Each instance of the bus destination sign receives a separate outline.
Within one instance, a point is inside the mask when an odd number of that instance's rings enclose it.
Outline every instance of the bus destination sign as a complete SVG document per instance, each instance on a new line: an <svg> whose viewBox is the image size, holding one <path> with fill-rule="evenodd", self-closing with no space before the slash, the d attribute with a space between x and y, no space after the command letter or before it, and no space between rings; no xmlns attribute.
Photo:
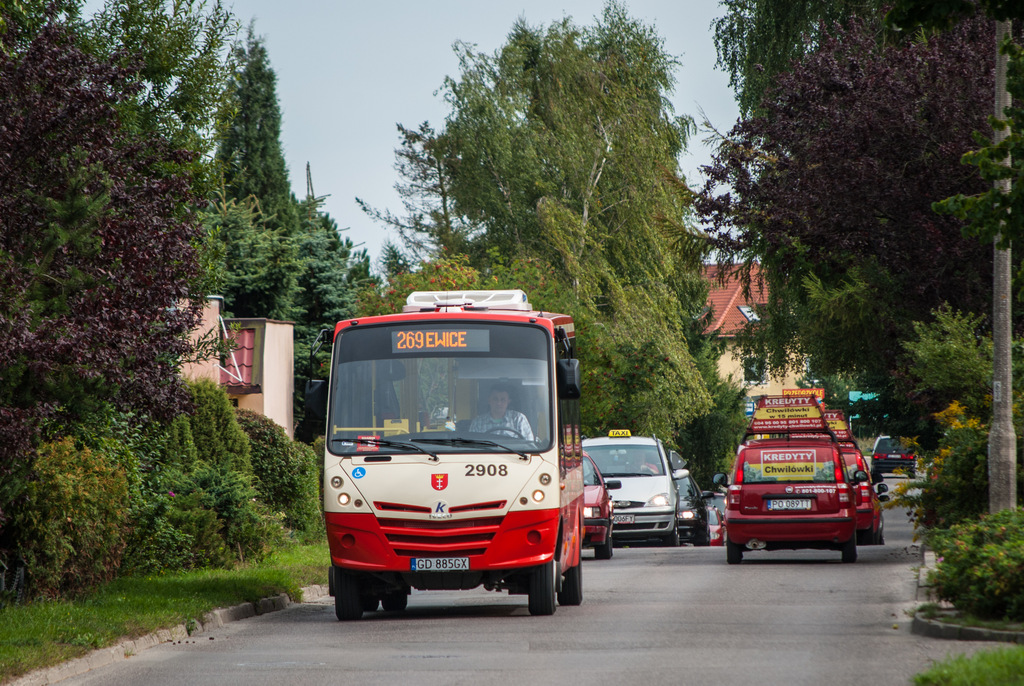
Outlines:
<svg viewBox="0 0 1024 686"><path fill-rule="evenodd" d="M484 329L437 329L415 328L394 330L391 333L392 353L443 352L490 352L489 330Z"/></svg>

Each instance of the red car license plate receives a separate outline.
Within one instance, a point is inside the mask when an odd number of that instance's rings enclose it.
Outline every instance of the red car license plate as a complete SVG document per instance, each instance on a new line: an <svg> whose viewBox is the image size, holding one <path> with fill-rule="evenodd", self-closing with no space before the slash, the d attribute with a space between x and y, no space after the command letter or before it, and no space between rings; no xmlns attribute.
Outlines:
<svg viewBox="0 0 1024 686"><path fill-rule="evenodd" d="M810 499L779 499L768 501L768 509L773 511L782 510L811 510L811 503Z"/></svg>

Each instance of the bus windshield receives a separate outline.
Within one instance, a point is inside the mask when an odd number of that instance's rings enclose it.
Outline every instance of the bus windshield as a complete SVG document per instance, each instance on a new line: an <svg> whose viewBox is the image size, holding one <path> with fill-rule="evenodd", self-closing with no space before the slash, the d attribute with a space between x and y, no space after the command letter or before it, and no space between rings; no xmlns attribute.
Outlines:
<svg viewBox="0 0 1024 686"><path fill-rule="evenodd" d="M549 334L541 327L501 323L413 321L379 326L351 327L337 337L332 379L328 449L335 454L386 452L390 454L423 452L424 447L430 454L480 452L536 451L549 449L553 438L551 375L553 347Z"/></svg>

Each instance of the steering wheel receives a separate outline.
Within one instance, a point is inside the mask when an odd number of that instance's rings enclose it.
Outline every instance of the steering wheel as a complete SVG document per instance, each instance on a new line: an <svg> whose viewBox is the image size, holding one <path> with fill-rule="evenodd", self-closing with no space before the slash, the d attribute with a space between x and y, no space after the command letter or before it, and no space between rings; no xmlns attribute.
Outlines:
<svg viewBox="0 0 1024 686"><path fill-rule="evenodd" d="M525 440L527 440L525 436L515 428L503 426L497 426L499 427L494 427L486 431L486 433L500 435L512 434L516 437Z"/></svg>

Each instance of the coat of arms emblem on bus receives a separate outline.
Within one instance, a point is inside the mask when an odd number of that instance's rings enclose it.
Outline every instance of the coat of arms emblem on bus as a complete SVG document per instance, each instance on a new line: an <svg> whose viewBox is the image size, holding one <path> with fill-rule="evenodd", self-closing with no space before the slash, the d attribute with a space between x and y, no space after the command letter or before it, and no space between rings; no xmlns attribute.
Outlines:
<svg viewBox="0 0 1024 686"><path fill-rule="evenodd" d="M448 473L442 474L432 474L432 485L434 489L439 491L443 490L447 487L448 483Z"/></svg>

